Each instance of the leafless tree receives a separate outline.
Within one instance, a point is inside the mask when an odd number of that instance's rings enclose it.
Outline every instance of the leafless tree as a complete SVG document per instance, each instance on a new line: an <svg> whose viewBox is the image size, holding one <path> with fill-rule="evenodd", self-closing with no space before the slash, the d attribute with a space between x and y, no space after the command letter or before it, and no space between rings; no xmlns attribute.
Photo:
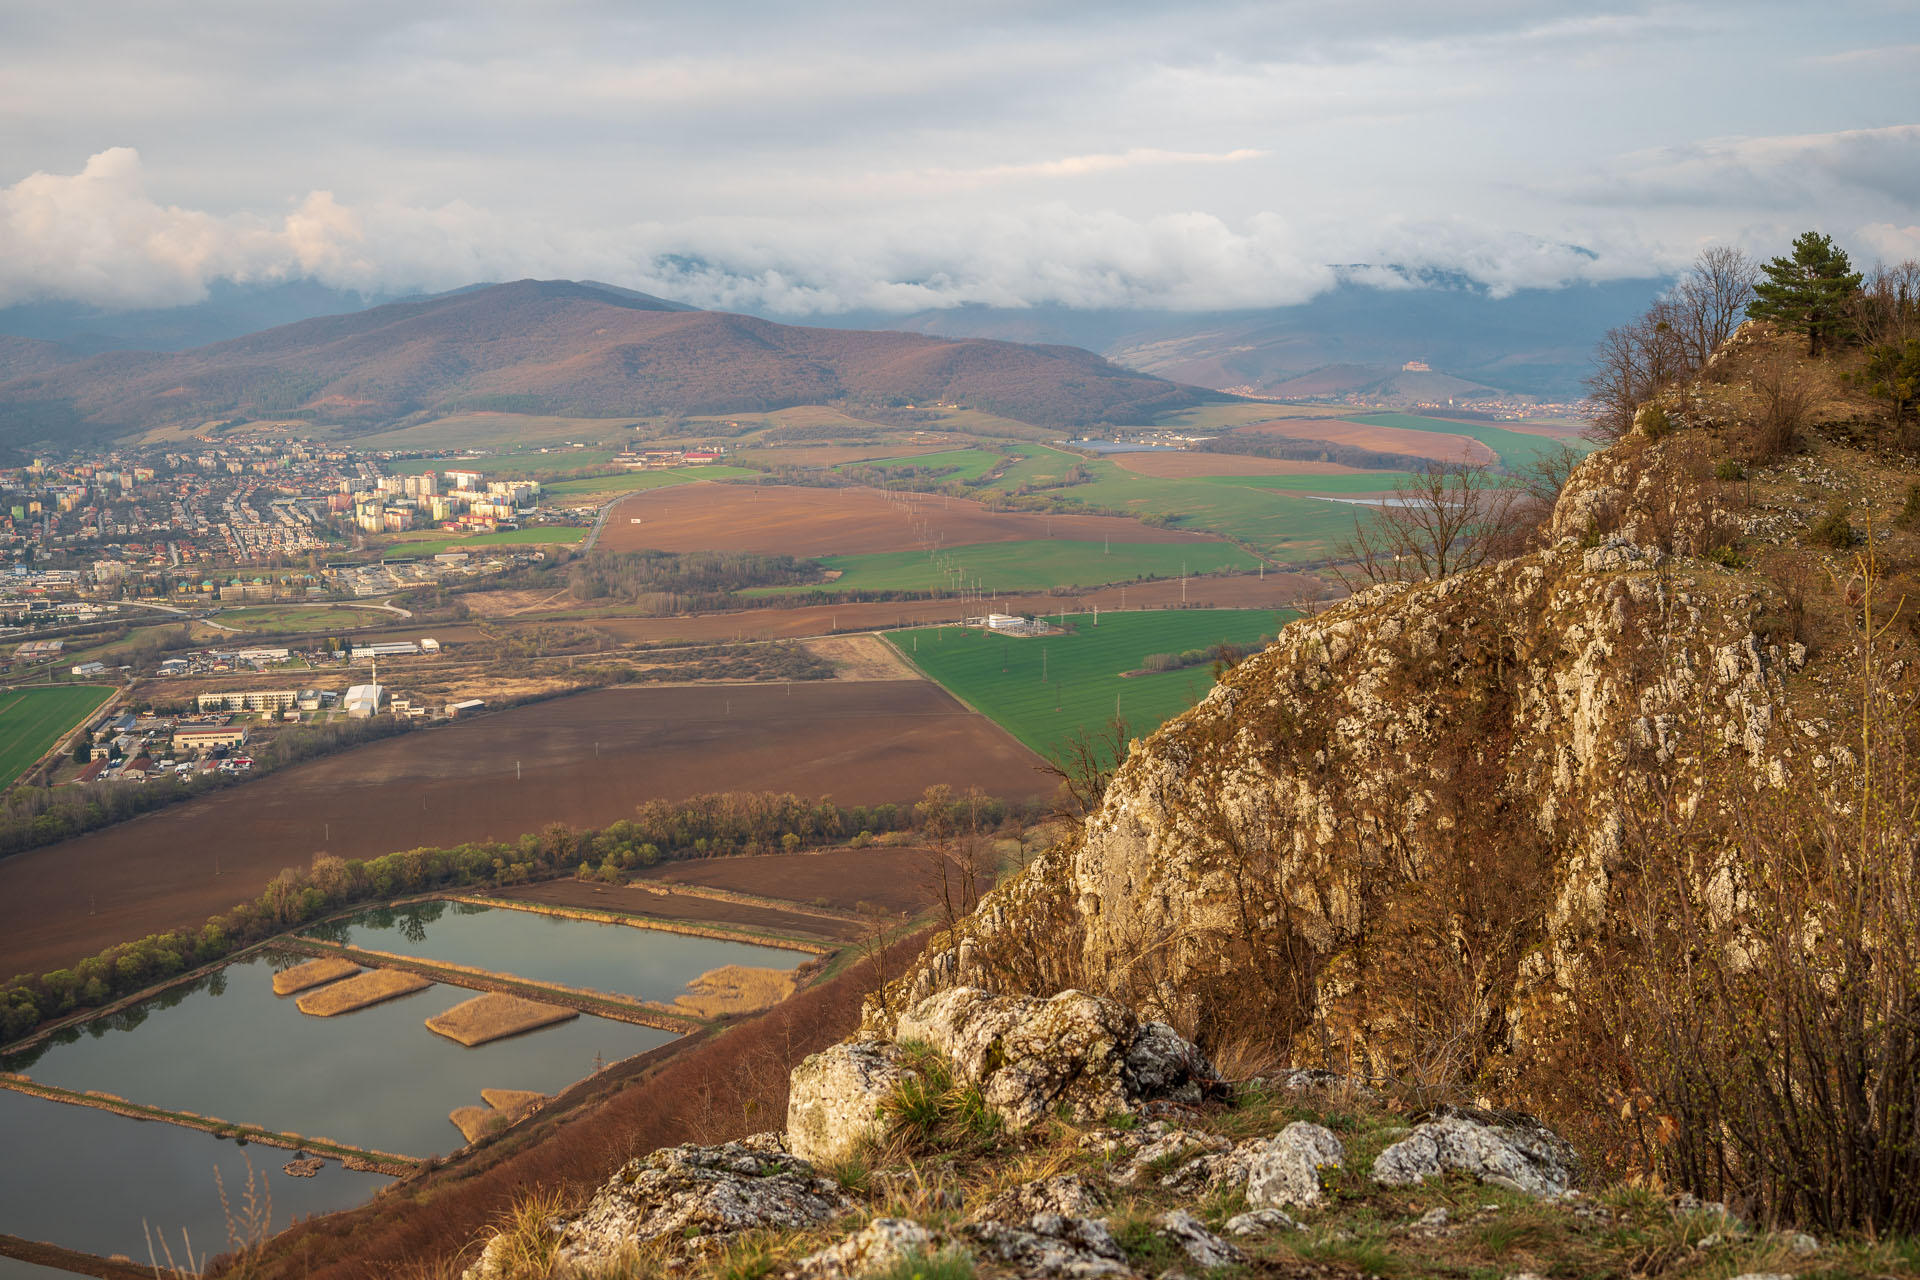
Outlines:
<svg viewBox="0 0 1920 1280"><path fill-rule="evenodd" d="M1758 264L1740 249L1730 246L1712 246L1702 251L1687 274L1680 279L1666 297L1667 321L1677 332L1687 358L1695 368L1703 367L1711 356L1737 329L1753 296L1753 286L1759 274Z"/></svg>
<svg viewBox="0 0 1920 1280"><path fill-rule="evenodd" d="M1910 340L1920 338L1920 260L1909 259L1894 265L1879 264L1867 275L1858 304L1857 323L1861 338L1870 347L1885 344L1899 346Z"/></svg>
<svg viewBox="0 0 1920 1280"><path fill-rule="evenodd" d="M1631 428L1636 408L1661 390L1693 375L1738 326L1752 295L1759 268L1741 249L1717 245L1702 252L1689 271L1639 319L1608 331L1595 351L1595 370L1584 383L1598 410L1591 433L1601 440L1616 440Z"/></svg>
<svg viewBox="0 0 1920 1280"><path fill-rule="evenodd" d="M1389 504L1376 509L1370 516L1356 521L1354 536L1335 549L1350 568L1336 570L1349 591L1380 583L1436 580L1479 565L1489 558L1515 520L1525 489L1510 484L1484 466L1434 463L1416 475L1412 483L1397 492Z"/></svg>
<svg viewBox="0 0 1920 1280"><path fill-rule="evenodd" d="M1117 716L1096 732L1083 727L1074 731L1040 770L1057 778L1060 785L1054 816L1070 821L1081 821L1097 809L1118 764L1126 758L1130 743L1128 725Z"/></svg>

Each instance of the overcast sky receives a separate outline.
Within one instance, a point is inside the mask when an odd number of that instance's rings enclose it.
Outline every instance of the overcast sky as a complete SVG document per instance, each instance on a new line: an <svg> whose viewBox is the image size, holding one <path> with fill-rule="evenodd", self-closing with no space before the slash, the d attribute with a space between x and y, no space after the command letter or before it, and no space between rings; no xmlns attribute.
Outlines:
<svg viewBox="0 0 1920 1280"><path fill-rule="evenodd" d="M316 3L0 0L0 305L46 297L139 307L196 301L208 281L305 277L379 293L533 276L601 279L702 304L793 314L983 303L1206 308L1292 304L1328 287L1335 263L1462 271L1495 291L1669 271L1716 239L1771 253L1815 225L1863 259L1920 256L1920 4L1895 0L1565 6L1519 0L1363 0L1200 5L1135 2L692 4L350 0Z"/></svg>

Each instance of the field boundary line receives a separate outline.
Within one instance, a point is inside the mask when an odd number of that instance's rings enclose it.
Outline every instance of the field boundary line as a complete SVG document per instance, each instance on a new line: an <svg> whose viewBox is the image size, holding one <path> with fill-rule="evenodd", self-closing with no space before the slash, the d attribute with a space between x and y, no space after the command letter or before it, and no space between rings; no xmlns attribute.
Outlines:
<svg viewBox="0 0 1920 1280"><path fill-rule="evenodd" d="M642 887L656 883L665 885L674 893L741 905L761 907L827 919L858 923L861 918L857 912L844 909L801 904L792 900L754 895L739 891L673 881L641 879L628 881L628 887ZM807 857L809 853L794 853L793 857ZM926 679L916 670L914 679ZM675 860L674 865L696 860Z"/></svg>
<svg viewBox="0 0 1920 1280"><path fill-rule="evenodd" d="M416 1170L421 1159L364 1148L326 1138L313 1138L242 1122L232 1122L191 1112L132 1102L113 1094L48 1085L15 1073L0 1073L0 1088L51 1101L87 1107L138 1120L157 1120L223 1137L235 1138L294 1151L310 1151L331 1155L348 1168L402 1178Z"/></svg>
<svg viewBox="0 0 1920 1280"><path fill-rule="evenodd" d="M448 962L433 961L303 937L285 945L288 950L319 957L342 956L372 967L411 972L450 985L468 989L531 996L609 1018L685 1035L706 1024L705 1020L676 1012L661 1004L632 997L528 979Z"/></svg>

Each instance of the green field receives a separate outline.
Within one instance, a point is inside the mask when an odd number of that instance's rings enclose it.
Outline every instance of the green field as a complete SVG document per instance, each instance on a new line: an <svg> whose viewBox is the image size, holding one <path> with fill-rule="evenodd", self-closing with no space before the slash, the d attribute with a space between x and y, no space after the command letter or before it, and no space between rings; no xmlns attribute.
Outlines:
<svg viewBox="0 0 1920 1280"><path fill-rule="evenodd" d="M729 479L759 475L752 469L722 464L690 466L663 470L638 471L557 482L543 486L543 496L566 498L605 496L643 491L696 481Z"/></svg>
<svg viewBox="0 0 1920 1280"><path fill-rule="evenodd" d="M273 605L222 610L213 620L223 626L259 633L299 633L323 630L341 630L391 624L402 620L388 611L331 604L324 606L308 607L288 605Z"/></svg>
<svg viewBox="0 0 1920 1280"><path fill-rule="evenodd" d="M962 627L930 627L888 632L885 638L927 675L1041 755L1053 758L1071 735L1082 729L1094 735L1112 722L1117 707L1132 736L1143 736L1191 705L1214 684L1207 665L1126 678L1120 673L1138 668L1149 654L1178 652L1224 642L1248 647L1298 615L1286 610L1170 610L1100 614L1097 626L1090 614L1067 615L1072 634L1020 639Z"/></svg>
<svg viewBox="0 0 1920 1280"><path fill-rule="evenodd" d="M632 435L628 428L635 418L582 418L491 412L453 414L436 420L353 439L354 448L372 450L459 450L473 448L515 449L530 444L564 444L570 440L603 445ZM501 460L492 458L481 460L490 464ZM459 469L484 469L477 466Z"/></svg>
<svg viewBox="0 0 1920 1280"><path fill-rule="evenodd" d="M421 531L400 535L391 543L380 548L383 553L411 556L422 556L454 551L474 550L500 546L546 545L578 543L586 537L587 529L574 527L540 527L466 536L452 535L434 531Z"/></svg>
<svg viewBox="0 0 1920 1280"><path fill-rule="evenodd" d="M1171 518L1180 528L1216 532L1237 539L1283 562L1319 559L1329 554L1335 543L1352 535L1353 515L1332 504L1263 488L1219 483L1220 477L1169 479L1144 476L1128 471L1105 459L1091 459L1084 464L1094 477L1092 482L1058 491L1050 496L1136 516L1156 515Z"/></svg>
<svg viewBox="0 0 1920 1280"><path fill-rule="evenodd" d="M1254 571L1260 561L1233 545L1219 542L1141 543L1103 543L1061 539L974 544L933 552L917 551L822 557L817 562L842 576L831 582L801 587L762 588L743 593L751 595L791 594L820 591L893 590L922 591L964 587L999 592L1043 591L1056 586L1093 586L1148 577L1167 578L1225 570Z"/></svg>
<svg viewBox="0 0 1920 1280"><path fill-rule="evenodd" d="M0 690L0 787L9 786L44 753L107 700L115 690L109 686L87 685L63 685L43 687Z"/></svg>
<svg viewBox="0 0 1920 1280"><path fill-rule="evenodd" d="M869 460L845 465L882 471L905 470L946 472L937 478L942 482L976 480L1003 462L1003 454L985 449L960 449L939 452Z"/></svg>
<svg viewBox="0 0 1920 1280"><path fill-rule="evenodd" d="M1362 415L1352 418L1354 422L1385 427L1460 435L1476 440L1494 451L1499 457L1501 466L1510 469L1523 467L1543 454L1551 452L1565 445L1584 455L1595 447L1591 442L1576 440L1563 442L1543 436L1517 432L1487 425L1388 412Z"/></svg>
<svg viewBox="0 0 1920 1280"><path fill-rule="evenodd" d="M1409 486L1417 478L1412 472L1373 472L1295 475L1245 475L1197 477L1203 483L1290 492L1342 494L1389 494Z"/></svg>

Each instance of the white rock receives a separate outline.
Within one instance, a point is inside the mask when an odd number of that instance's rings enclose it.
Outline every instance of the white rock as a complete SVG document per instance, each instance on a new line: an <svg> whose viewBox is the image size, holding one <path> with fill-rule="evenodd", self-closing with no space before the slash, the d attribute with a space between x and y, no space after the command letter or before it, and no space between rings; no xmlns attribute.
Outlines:
<svg viewBox="0 0 1920 1280"><path fill-rule="evenodd" d="M1314 1207L1323 1199L1321 1169L1342 1167L1345 1149L1337 1137L1324 1127L1303 1121L1292 1123L1264 1144L1248 1165L1245 1199L1252 1208Z"/></svg>
<svg viewBox="0 0 1920 1280"><path fill-rule="evenodd" d="M840 1043L805 1059L791 1074L786 1141L792 1153L810 1162L829 1163L849 1153L863 1138L879 1134L885 1126L878 1112L882 1103L912 1072L902 1065L902 1053L896 1045L870 1041Z"/></svg>
<svg viewBox="0 0 1920 1280"><path fill-rule="evenodd" d="M1249 1211L1229 1218L1225 1224L1225 1230L1230 1235L1243 1237L1285 1230L1303 1230L1303 1225L1280 1209L1268 1208Z"/></svg>
<svg viewBox="0 0 1920 1280"><path fill-rule="evenodd" d="M877 1218L835 1245L802 1258L797 1267L798 1274L813 1280L854 1280L895 1267L911 1254L930 1253L935 1239L925 1227L909 1219Z"/></svg>
<svg viewBox="0 0 1920 1280"><path fill-rule="evenodd" d="M1182 1249L1195 1265L1207 1269L1244 1264L1248 1259L1240 1249L1207 1229L1202 1222L1187 1211L1177 1209L1159 1215L1152 1221L1160 1234Z"/></svg>
<svg viewBox="0 0 1920 1280"><path fill-rule="evenodd" d="M1573 1175L1573 1159L1566 1145L1545 1130L1486 1124L1459 1116L1446 1116L1417 1126L1411 1135L1381 1152L1373 1164L1372 1177L1380 1185L1396 1187L1411 1186L1450 1171L1469 1173L1483 1182L1538 1196L1555 1196L1567 1190Z"/></svg>
<svg viewBox="0 0 1920 1280"><path fill-rule="evenodd" d="M1093 1280L1097 1277L1132 1277L1125 1253L1101 1220L1038 1214L1019 1226L988 1222L971 1224L961 1230L987 1253L1023 1276L1057 1277L1061 1280Z"/></svg>

